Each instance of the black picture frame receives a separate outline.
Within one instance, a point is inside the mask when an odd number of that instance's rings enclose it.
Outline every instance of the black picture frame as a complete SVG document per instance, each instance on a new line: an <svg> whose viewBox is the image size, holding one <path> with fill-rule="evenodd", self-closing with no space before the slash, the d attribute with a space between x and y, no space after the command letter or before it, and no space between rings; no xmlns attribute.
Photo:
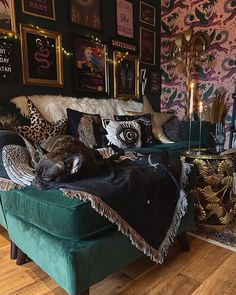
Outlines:
<svg viewBox="0 0 236 295"><path fill-rule="evenodd" d="M55 14L55 0L45 0L40 3L36 0L21 0L22 10L23 13L30 15L47 19L54 20L56 19Z"/></svg>
<svg viewBox="0 0 236 295"><path fill-rule="evenodd" d="M26 25L20 24L21 44L22 63L23 71L23 80L24 84L43 86L62 87L64 83L63 78L62 51L62 37L60 33L43 29L39 29L31 27Z"/></svg>
<svg viewBox="0 0 236 295"><path fill-rule="evenodd" d="M98 0L88 1L86 5L84 4L82 0L70 0L69 2L70 18L70 23L74 25L77 25L97 31L102 31L102 23L101 12L102 14L101 0Z"/></svg>
<svg viewBox="0 0 236 295"><path fill-rule="evenodd" d="M156 32L145 28L144 27L140 27L140 59L141 63L143 63L153 65L157 64L156 63Z"/></svg>
<svg viewBox="0 0 236 295"><path fill-rule="evenodd" d="M83 36L77 35L73 35L72 40L72 50L74 54L74 60L73 65L75 72L75 91L83 94L99 96L107 96L109 88L108 85L109 78L108 74L108 65L106 56L107 52L107 45L100 42L97 42Z"/></svg>
<svg viewBox="0 0 236 295"><path fill-rule="evenodd" d="M16 51L16 45L14 41L10 39L0 39L0 80L3 81L13 81L17 80L17 70Z"/></svg>
<svg viewBox="0 0 236 295"><path fill-rule="evenodd" d="M147 3L140 1L140 22L147 24L151 26L155 27L156 21L156 8L153 6Z"/></svg>

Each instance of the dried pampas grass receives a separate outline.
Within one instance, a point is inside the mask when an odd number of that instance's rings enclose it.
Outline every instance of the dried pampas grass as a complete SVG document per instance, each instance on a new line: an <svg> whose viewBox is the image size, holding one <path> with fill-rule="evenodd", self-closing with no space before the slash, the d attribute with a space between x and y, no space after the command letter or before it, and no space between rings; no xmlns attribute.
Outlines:
<svg viewBox="0 0 236 295"><path fill-rule="evenodd" d="M224 122L225 116L227 112L227 107L226 90L222 88L220 88L215 90L214 95L212 99L212 104L209 106L207 108L204 115L205 119L205 120L209 121L213 124L215 124L219 122Z"/></svg>

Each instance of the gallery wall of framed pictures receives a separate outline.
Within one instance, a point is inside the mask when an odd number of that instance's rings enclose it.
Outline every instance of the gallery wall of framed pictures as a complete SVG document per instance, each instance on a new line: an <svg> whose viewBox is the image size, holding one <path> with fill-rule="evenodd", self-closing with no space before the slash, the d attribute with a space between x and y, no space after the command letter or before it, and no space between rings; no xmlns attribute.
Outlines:
<svg viewBox="0 0 236 295"><path fill-rule="evenodd" d="M154 42L160 37L159 33L160 28L157 19L157 12L160 6L155 0L116 0L112 1L100 0L91 0L87 1L81 0L46 0L42 1L36 0L0 0L0 85L6 97L12 97L20 94L41 93L59 93L69 95L97 97L97 96L108 97L130 98L135 99L140 95L140 85L139 76L141 66L147 68L146 74L152 78L154 84L151 92L155 93L156 85L155 74L150 75L149 69L156 73L157 49ZM12 83L13 87L4 84L2 88L2 83ZM145 43L148 38L149 45Z"/></svg>

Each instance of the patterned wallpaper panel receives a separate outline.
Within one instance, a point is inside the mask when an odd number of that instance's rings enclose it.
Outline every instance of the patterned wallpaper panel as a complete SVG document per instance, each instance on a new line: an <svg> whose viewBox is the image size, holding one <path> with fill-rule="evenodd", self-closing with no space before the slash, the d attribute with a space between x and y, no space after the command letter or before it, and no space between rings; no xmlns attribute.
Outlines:
<svg viewBox="0 0 236 295"><path fill-rule="evenodd" d="M162 111L170 110L175 110L179 117L183 118L185 114L186 86L184 70L180 64L174 64L170 52L170 46L174 38L177 34L192 28L194 32L201 31L206 31L210 36L210 45L207 49L207 60L197 68L194 77L197 89L197 96L203 98L205 105L210 104L214 90L222 86L227 92L229 99L228 103L230 107L226 119L226 124L229 128L229 122L231 122L232 104L232 94L235 88L234 82L236 79L236 0L162 0L162 16L161 23L162 27L161 38L161 56L162 78L162 90L161 105Z"/></svg>

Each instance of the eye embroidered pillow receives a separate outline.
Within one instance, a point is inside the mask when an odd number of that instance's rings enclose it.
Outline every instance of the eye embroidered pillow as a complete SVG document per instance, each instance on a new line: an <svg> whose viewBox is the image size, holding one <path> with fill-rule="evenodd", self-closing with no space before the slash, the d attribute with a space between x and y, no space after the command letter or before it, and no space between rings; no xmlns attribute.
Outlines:
<svg viewBox="0 0 236 295"><path fill-rule="evenodd" d="M141 131L140 126L136 121L118 122L113 120L109 120L103 119L103 124L107 132L106 136L108 140L111 144L113 144L122 149L129 148L141 147Z"/></svg>
<svg viewBox="0 0 236 295"><path fill-rule="evenodd" d="M148 114L134 115L114 115L115 120L120 122L125 121L133 121L137 122L140 126L141 130L141 137L142 145L143 147L148 146L155 144L154 135L153 137L152 131L151 114L150 114L146 113Z"/></svg>

